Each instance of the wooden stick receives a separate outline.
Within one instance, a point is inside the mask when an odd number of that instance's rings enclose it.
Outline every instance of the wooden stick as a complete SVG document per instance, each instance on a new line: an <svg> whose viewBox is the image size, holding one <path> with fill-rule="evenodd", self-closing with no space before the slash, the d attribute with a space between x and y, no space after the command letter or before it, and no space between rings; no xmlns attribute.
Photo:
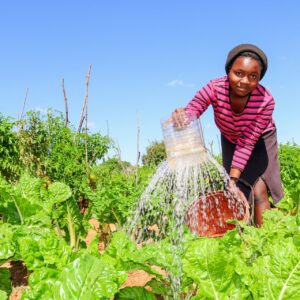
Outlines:
<svg viewBox="0 0 300 300"><path fill-rule="evenodd" d="M117 152L117 155L119 163L124 173L126 174L128 173L124 165L122 160L121 149L119 144L117 140L115 140L115 148Z"/></svg>
<svg viewBox="0 0 300 300"><path fill-rule="evenodd" d="M82 109L81 116L77 132L80 133L81 131L84 119L85 114L86 115L85 111L86 105L88 98L88 90L90 75L91 70L92 66L93 65L90 65L89 70L86 76L86 91L84 100Z"/></svg>
<svg viewBox="0 0 300 300"><path fill-rule="evenodd" d="M88 168L88 97L86 96L85 115L85 153L86 165ZM88 91L86 91L86 95L87 95L88 95ZM88 88L88 84L87 82L87 86Z"/></svg>
<svg viewBox="0 0 300 300"><path fill-rule="evenodd" d="M137 186L138 182L138 175L139 161L140 157L139 144L140 136L140 132L139 117L138 112L136 112L137 124L137 154L136 161L136 165L135 182Z"/></svg>
<svg viewBox="0 0 300 300"><path fill-rule="evenodd" d="M62 78L62 87L64 99L65 107L65 126L67 129L68 125L68 121L69 123L68 116L68 105L66 93L64 83L64 78Z"/></svg>
<svg viewBox="0 0 300 300"><path fill-rule="evenodd" d="M106 120L107 132L107 136L108 138L110 133L109 132L109 125L108 120Z"/></svg>
<svg viewBox="0 0 300 300"><path fill-rule="evenodd" d="M28 89L27 87L25 94L25 96L22 109L21 112L19 121L20 125L23 118L23 115L25 107L26 101L27 103L28 93Z"/></svg>

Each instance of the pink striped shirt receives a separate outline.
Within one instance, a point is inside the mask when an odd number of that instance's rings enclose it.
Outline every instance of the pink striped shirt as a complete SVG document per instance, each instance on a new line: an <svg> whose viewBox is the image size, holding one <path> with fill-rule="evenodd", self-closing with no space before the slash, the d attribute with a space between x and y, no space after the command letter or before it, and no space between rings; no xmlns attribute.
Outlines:
<svg viewBox="0 0 300 300"><path fill-rule="evenodd" d="M229 82L228 75L211 81L197 92L193 99L188 104L185 109L189 112L196 114L199 118L211 103L213 107L215 123L223 135L230 141L236 145L231 167L243 171L246 165L256 143L263 133L275 129L275 124L272 115L274 108L274 100L270 92L265 88L259 84L251 94L245 107L241 113L236 113L232 111L229 94Z"/></svg>

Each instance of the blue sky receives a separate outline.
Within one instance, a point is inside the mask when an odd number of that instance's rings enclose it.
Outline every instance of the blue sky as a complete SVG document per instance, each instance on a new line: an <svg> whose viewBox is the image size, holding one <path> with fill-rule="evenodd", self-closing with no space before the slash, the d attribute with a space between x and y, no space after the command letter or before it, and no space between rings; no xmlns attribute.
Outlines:
<svg viewBox="0 0 300 300"><path fill-rule="evenodd" d="M296 0L276 1L259 0L247 1L156 0L64 1L15 1L0 1L1 68L0 73L0 113L17 118L21 110L27 87L29 91L26 108L43 110L50 108L64 112L64 106L61 83L63 77L69 103L70 120L77 127L85 92L85 76L91 63L92 67L89 91L89 123L92 131L106 134L108 125L110 136L118 141L123 159L134 163L136 155L137 115L140 127L140 149L142 153L150 141L162 140L160 121L168 117L175 108L184 106L202 86L211 79L225 75L224 64L228 51L238 43L254 43L265 51L269 60L269 69L261 83L271 91L276 101L274 116L277 126L279 143L295 140L300 145L300 57L300 2ZM217 130L214 124L212 109L208 110L201 119L207 145L213 141L214 151L218 153Z"/></svg>

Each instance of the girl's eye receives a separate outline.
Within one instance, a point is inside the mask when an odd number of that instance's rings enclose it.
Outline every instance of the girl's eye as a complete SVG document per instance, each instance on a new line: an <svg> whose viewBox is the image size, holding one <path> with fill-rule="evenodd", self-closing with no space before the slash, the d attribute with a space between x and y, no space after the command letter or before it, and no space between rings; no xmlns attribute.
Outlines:
<svg viewBox="0 0 300 300"><path fill-rule="evenodd" d="M249 80L254 81L256 81L258 77L257 76L256 74L251 74Z"/></svg>
<svg viewBox="0 0 300 300"><path fill-rule="evenodd" d="M242 75L242 73L238 71L235 72L236 76L241 77Z"/></svg>

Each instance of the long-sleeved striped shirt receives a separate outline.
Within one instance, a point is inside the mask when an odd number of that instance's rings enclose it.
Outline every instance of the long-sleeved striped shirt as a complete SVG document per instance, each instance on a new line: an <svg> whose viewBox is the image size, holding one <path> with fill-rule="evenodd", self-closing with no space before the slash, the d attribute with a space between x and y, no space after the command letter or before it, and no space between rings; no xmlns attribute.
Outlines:
<svg viewBox="0 0 300 300"><path fill-rule="evenodd" d="M195 114L200 117L210 104L213 106L215 123L223 135L230 141L236 145L235 151L233 157L231 167L243 171L247 163L255 145L261 135L275 128L275 124L272 115L274 108L274 100L270 92L258 83L256 89L252 92L244 109L241 113L236 113L232 110L229 93L229 81L228 76L225 76L211 81L196 93L193 99L188 104L185 109L189 112Z"/></svg>

